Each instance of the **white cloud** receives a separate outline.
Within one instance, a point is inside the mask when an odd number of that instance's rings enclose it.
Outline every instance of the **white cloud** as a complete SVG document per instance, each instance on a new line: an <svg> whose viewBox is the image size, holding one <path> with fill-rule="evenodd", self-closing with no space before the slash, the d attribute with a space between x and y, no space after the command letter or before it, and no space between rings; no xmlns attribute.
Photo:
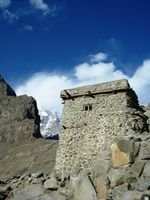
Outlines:
<svg viewBox="0 0 150 200"><path fill-rule="evenodd" d="M92 84L124 78L128 79L131 85L138 95L141 103L146 103L150 102L150 60L144 61L142 66L139 66L135 72L132 77L130 77L123 73L121 70L117 69L115 65L111 62L103 62L102 60L95 63L84 63L75 67L74 73L69 76L67 75L62 76L58 75L54 75L49 73L37 73L31 77L22 84L16 87L16 91L18 95L27 94L35 97L38 103L38 108L43 108L48 110L52 108L60 113L62 106L61 107L60 92L61 90L66 89L88 84Z"/></svg>
<svg viewBox="0 0 150 200"><path fill-rule="evenodd" d="M140 100L144 103L145 101L146 103L150 102L150 60L145 60L142 65L143 66L138 67L133 76L130 78L129 79L130 84L132 85L134 90L136 91L138 95Z"/></svg>
<svg viewBox="0 0 150 200"><path fill-rule="evenodd" d="M102 82L116 79L127 78L127 76L121 72L122 71L116 69L115 65L113 63L109 63L99 62L98 63L92 64L84 63L80 65L75 68L75 75L78 80L82 82L83 81L85 81L91 83Z"/></svg>
<svg viewBox="0 0 150 200"><path fill-rule="evenodd" d="M29 0L30 5L36 9L39 10L43 11L43 12L45 15L49 13L49 7L46 3L45 4L43 0Z"/></svg>
<svg viewBox="0 0 150 200"><path fill-rule="evenodd" d="M33 31L33 27L31 25L27 25L23 27L24 32L25 31L29 31L29 32Z"/></svg>
<svg viewBox="0 0 150 200"><path fill-rule="evenodd" d="M6 21L11 24L18 20L18 16L14 13L13 13L6 9L6 10L3 11L3 16Z"/></svg>
<svg viewBox="0 0 150 200"><path fill-rule="evenodd" d="M72 80L70 80L65 76L53 75L49 73L45 73L43 72L41 73L36 73L23 84L18 86L16 89L17 94L19 95L23 94L27 94L36 98L38 105L39 108L48 110L50 109L54 109L60 112L61 108L61 104L59 96L60 96L60 91L65 88L69 88L73 86L73 84Z"/></svg>
<svg viewBox="0 0 150 200"><path fill-rule="evenodd" d="M101 61L105 61L107 59L107 55L103 53L99 52L101 53L99 53L95 55L90 55L91 61L91 62L95 63L96 61L96 63Z"/></svg>
<svg viewBox="0 0 150 200"><path fill-rule="evenodd" d="M0 8L4 9L7 8L11 5L11 0L0 0Z"/></svg>

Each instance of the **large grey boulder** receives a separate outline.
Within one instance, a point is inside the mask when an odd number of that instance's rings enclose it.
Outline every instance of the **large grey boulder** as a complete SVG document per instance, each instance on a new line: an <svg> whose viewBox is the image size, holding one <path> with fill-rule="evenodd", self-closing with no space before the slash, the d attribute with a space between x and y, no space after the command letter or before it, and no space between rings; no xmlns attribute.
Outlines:
<svg viewBox="0 0 150 200"><path fill-rule="evenodd" d="M149 177L150 179L150 161L148 160L144 168L143 173L144 178L145 177Z"/></svg>
<svg viewBox="0 0 150 200"><path fill-rule="evenodd" d="M150 158L150 149L149 140L148 142L146 141L142 143L141 146L139 154L140 159L143 160L149 160Z"/></svg>
<svg viewBox="0 0 150 200"><path fill-rule="evenodd" d="M44 184L44 188L54 190L58 189L58 185L57 181L53 176L52 178L45 181Z"/></svg>
<svg viewBox="0 0 150 200"><path fill-rule="evenodd" d="M118 169L114 169L108 173L108 178L110 182L110 186L112 187L123 184L124 183L124 179L125 173L125 171L126 173L125 168L122 168Z"/></svg>
<svg viewBox="0 0 150 200"><path fill-rule="evenodd" d="M46 191L41 185L35 184L36 185L31 185L27 186L24 188L18 188L13 191L13 193L14 199L11 200L27 200L31 199L34 200L56 200L56 198L53 198L51 194L46 192Z"/></svg>
<svg viewBox="0 0 150 200"><path fill-rule="evenodd" d="M40 122L40 118L38 112L37 105L35 100L33 97L29 97L25 95L21 96L16 96L16 95L13 89L6 83L4 79L0 75L0 143L4 142L11 143L20 143L28 140L32 140L35 137L40 137L40 125L39 127Z"/></svg>
<svg viewBox="0 0 150 200"><path fill-rule="evenodd" d="M96 193L96 192L88 176L83 174L83 175L75 177L72 177L72 186L74 190L74 200L97 200Z"/></svg>

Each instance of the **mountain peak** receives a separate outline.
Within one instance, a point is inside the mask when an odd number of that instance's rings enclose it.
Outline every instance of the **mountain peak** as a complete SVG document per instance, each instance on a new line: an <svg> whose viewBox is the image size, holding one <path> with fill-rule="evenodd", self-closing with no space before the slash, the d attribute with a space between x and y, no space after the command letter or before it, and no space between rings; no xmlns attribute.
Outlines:
<svg viewBox="0 0 150 200"><path fill-rule="evenodd" d="M8 85L1 74L0 75L0 95L7 96L16 96L16 94L14 90Z"/></svg>
<svg viewBox="0 0 150 200"><path fill-rule="evenodd" d="M41 119L40 130L41 128L41 133L44 138L52 138L58 136L59 132L60 122L60 118L58 116L57 112L50 111L42 109L43 110L39 110L40 115Z"/></svg>

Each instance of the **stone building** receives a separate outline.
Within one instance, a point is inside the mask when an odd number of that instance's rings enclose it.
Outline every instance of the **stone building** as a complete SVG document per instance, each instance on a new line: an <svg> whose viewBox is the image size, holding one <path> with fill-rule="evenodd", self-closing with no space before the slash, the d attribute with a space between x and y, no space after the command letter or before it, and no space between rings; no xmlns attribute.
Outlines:
<svg viewBox="0 0 150 200"><path fill-rule="evenodd" d="M58 148L57 153L55 170L60 174L73 173L77 173L83 169L89 169L94 160L111 160L111 146L118 138L129 139L134 135L139 134L146 129L146 120L138 103L138 99L135 93L130 86L127 80L123 79L124 80L120 80L109 82L93 85L64 90L61 93L61 97L63 101L64 105L60 135L59 147Z"/></svg>

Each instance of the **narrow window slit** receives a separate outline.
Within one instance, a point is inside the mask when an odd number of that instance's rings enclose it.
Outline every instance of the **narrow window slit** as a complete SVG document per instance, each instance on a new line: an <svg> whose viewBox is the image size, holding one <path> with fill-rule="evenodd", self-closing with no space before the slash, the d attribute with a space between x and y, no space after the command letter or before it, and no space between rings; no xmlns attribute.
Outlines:
<svg viewBox="0 0 150 200"><path fill-rule="evenodd" d="M83 107L83 111L92 111L92 105L90 104L85 105Z"/></svg>

